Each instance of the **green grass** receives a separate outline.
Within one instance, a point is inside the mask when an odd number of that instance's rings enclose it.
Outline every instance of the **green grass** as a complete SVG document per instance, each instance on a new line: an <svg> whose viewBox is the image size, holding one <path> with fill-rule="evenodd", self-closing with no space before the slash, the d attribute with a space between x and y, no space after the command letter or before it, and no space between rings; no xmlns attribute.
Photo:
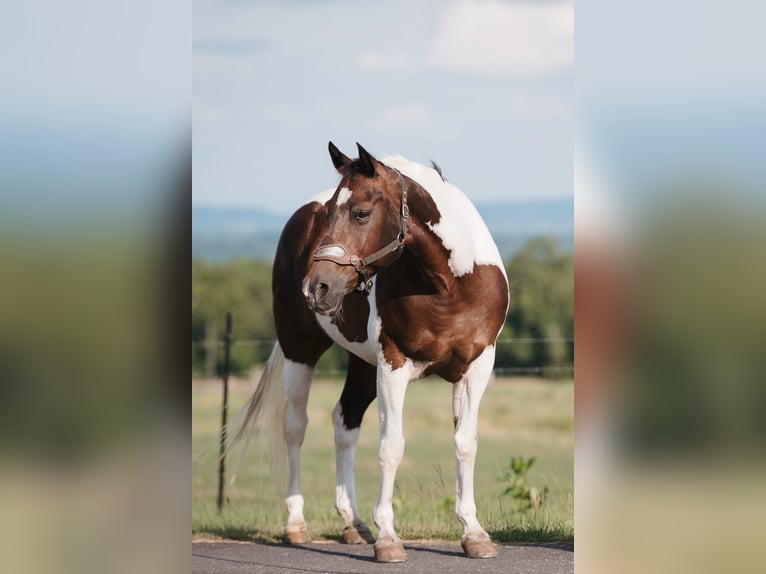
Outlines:
<svg viewBox="0 0 766 574"><path fill-rule="evenodd" d="M476 504L479 520L496 542L572 542L573 535L573 382L499 378L490 384L480 408L479 447L475 473ZM225 485L227 502L222 513L217 512L217 437L220 422L221 382L193 382L192 387L192 535L267 541L281 540L285 517L282 489L272 480L265 441L254 439L233 483ZM438 378L412 382L407 392L404 416L406 453L397 475L394 504L397 533L404 539L459 539L462 531L454 515L455 478L450 385ZM312 538L339 540L343 524L334 509L335 469L331 411L340 394L342 382L326 380L313 382L309 406L309 425L302 453L302 482L306 517ZM365 416L356 455L357 496L361 515L373 528L372 511L379 487L377 404L373 403ZM513 499L501 495L505 487L499 479L512 456L538 457L528 476L530 485L550 488L544 503L536 512L516 513ZM246 399L250 383L233 383L230 392L230 413L234 414ZM227 459L227 478L231 475L238 453Z"/></svg>

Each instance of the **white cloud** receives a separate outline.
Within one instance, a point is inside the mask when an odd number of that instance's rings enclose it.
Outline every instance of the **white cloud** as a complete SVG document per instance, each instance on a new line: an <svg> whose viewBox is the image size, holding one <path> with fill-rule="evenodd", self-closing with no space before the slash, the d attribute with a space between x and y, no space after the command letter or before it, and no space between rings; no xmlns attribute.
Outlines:
<svg viewBox="0 0 766 574"><path fill-rule="evenodd" d="M573 7L571 3L546 4L511 4L494 0L481 0L469 2L462 1L450 4L442 11L437 32L429 48L426 60L428 65L439 69L493 76L531 76L544 74L573 66Z"/></svg>

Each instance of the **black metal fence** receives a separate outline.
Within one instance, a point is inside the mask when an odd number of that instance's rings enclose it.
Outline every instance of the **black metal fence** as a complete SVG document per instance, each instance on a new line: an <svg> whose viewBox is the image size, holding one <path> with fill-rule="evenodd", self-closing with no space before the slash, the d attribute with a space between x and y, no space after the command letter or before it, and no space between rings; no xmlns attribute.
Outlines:
<svg viewBox="0 0 766 574"><path fill-rule="evenodd" d="M192 342L192 351L203 351L211 358L207 363L211 366L206 370L192 370L192 378L201 378L223 376L222 353L227 364L226 371L229 372L230 348L242 348L259 349L264 357L267 357L276 340L272 339L231 339L229 334L222 338L205 341ZM496 376L526 375L552 376L559 377L574 374L574 364L550 365L507 367L497 367L493 370ZM543 337L537 338L527 337L525 338L502 338L497 341L498 348L508 345L564 344L573 345L574 339L570 337ZM320 367L316 370L317 376L323 376L332 377L345 375L345 370L339 369L324 369ZM248 370L237 370L231 374L241 376L247 375Z"/></svg>

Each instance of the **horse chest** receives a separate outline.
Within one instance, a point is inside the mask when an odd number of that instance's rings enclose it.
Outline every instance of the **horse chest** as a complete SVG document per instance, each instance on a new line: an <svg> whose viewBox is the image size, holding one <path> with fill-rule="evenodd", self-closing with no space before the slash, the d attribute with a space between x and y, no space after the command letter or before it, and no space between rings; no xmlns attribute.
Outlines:
<svg viewBox="0 0 766 574"><path fill-rule="evenodd" d="M344 298L341 314L331 317L315 314L318 324L332 340L343 348L372 365L377 364L377 341L374 336L377 317L377 311L374 304L374 287L372 295L368 298L357 292L351 293Z"/></svg>
<svg viewBox="0 0 766 574"><path fill-rule="evenodd" d="M382 360L394 369L402 366L403 360L410 359L419 365L417 372L423 372L430 364L432 360L415 360L416 353L406 356L401 355L400 345L394 342L425 335L432 332L427 326L415 321L408 325L406 319L411 313L401 312L395 321L390 317L385 321L379 314L376 297L376 279L368 298L356 292L347 295L344 300L341 313L333 317L315 314L317 322L327 335L338 345L372 365L377 365L382 352ZM449 343L449 337L440 342Z"/></svg>

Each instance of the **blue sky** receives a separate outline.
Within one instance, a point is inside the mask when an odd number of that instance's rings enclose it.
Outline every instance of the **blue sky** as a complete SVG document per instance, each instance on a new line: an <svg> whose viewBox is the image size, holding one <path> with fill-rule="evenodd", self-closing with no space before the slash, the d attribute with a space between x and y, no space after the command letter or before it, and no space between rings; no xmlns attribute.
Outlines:
<svg viewBox="0 0 766 574"><path fill-rule="evenodd" d="M336 185L337 179L325 147L329 139L353 157L357 140L374 154L399 153L423 164L434 158L447 176L475 201L565 198L573 195L573 7L571 2L431 1L224 1L195 0L193 7L193 72L194 204L258 206L286 214L317 192Z"/></svg>
<svg viewBox="0 0 766 574"><path fill-rule="evenodd" d="M696 166L763 180L765 76L762 72L764 4L746 0L724 2L583 0L577 3L577 32L573 51L573 5L565 1L522 3L491 1L269 1L225 0L193 2L193 19L189 4L180 0L123 3L74 0L67 2L5 3L0 20L0 60L4 74L0 100L0 176L5 215L20 203L55 205L103 202L108 209L122 196L150 201L156 188L134 181L131 193L106 189L145 170L145 163L179 161L189 132L189 104L193 107L195 203L264 206L286 214L306 198L338 181L325 152L329 138L351 154L357 140L375 153L398 152L418 161L438 160L448 177L476 201L571 196L577 155L572 133L585 143L598 171L611 171L618 193L630 187L622 183ZM59 190L61 180L71 180L66 193ZM106 172L107 188L96 178Z"/></svg>

